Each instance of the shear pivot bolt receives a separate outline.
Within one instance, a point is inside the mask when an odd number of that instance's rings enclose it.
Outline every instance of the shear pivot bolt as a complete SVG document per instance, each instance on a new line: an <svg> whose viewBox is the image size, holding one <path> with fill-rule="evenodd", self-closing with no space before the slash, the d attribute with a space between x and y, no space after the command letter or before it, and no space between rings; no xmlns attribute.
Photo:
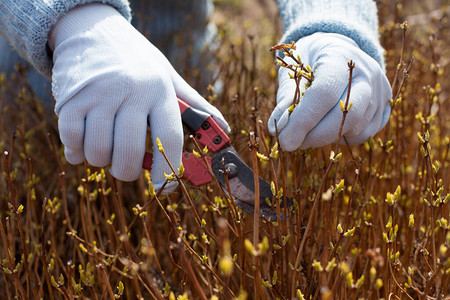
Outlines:
<svg viewBox="0 0 450 300"><path fill-rule="evenodd" d="M225 171L228 177L228 179L231 179L237 176L238 174L238 167L233 163L229 163L225 165Z"/></svg>
<svg viewBox="0 0 450 300"><path fill-rule="evenodd" d="M213 143L216 144L220 144L222 142L222 138L220 136L216 136L213 140Z"/></svg>

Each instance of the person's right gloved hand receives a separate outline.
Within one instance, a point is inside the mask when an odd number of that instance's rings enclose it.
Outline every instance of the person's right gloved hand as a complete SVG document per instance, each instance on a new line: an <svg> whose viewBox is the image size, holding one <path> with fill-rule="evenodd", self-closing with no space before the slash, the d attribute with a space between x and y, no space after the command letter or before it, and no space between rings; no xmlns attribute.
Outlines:
<svg viewBox="0 0 450 300"><path fill-rule="evenodd" d="M60 137L65 147L65 157L72 165L86 161L93 166L102 167L111 164L110 173L115 177L124 181L131 181L137 179L141 171L145 149L147 126L149 120L154 148L152 179L156 189L160 189L165 181L164 173L168 174L172 172L161 153L157 149L156 138L160 139L169 160L175 169L181 165L183 135L181 119L177 96L194 107L209 113L224 130L229 131L228 125L219 111L205 100L180 77L162 53L134 28L113 7L103 4L87 4L73 9L63 16L52 29L49 38L49 46L53 53L52 91L56 101L55 111L59 118ZM169 193L176 187L176 183L170 183L163 192Z"/></svg>

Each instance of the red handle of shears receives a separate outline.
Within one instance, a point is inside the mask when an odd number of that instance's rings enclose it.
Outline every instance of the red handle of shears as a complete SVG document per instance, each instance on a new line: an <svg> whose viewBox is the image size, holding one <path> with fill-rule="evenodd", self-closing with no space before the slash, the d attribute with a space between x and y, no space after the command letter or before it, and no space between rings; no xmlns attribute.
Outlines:
<svg viewBox="0 0 450 300"><path fill-rule="evenodd" d="M182 179L183 178L187 180L197 187L212 182L212 177L203 159L195 157L191 152L184 151L182 155L182 162L185 169ZM153 159L153 153L146 152L144 156L143 164L143 168L150 171L152 167ZM205 157L210 167L211 167L211 157Z"/></svg>
<svg viewBox="0 0 450 300"><path fill-rule="evenodd" d="M216 152L223 148L230 143L230 139L222 129L217 124L213 118L209 114L191 107L191 106L179 98L178 102L183 123L193 134L194 138L202 145L207 147L211 152ZM212 182L212 176L203 158L197 158L192 153L185 151L182 155L182 162L185 170L182 177L189 181L195 186L200 186ZM153 154L146 152L144 156L143 167L144 169L151 170L153 161ZM211 157L205 157L208 164L211 168Z"/></svg>

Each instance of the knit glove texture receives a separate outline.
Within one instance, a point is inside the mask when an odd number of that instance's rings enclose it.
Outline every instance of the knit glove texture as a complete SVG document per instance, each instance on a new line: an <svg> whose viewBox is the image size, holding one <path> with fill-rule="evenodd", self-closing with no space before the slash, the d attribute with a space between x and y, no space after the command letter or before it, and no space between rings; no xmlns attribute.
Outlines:
<svg viewBox="0 0 450 300"><path fill-rule="evenodd" d="M124 181L134 181L141 172L146 142L147 124L150 124L154 155L152 171L152 180L156 189L160 189L165 181L164 173L168 174L173 173L157 147L156 138L160 139L168 159L175 169L181 165L183 138L182 125L177 97L182 99L192 106L209 113L224 130L229 131L228 125L219 111L212 106L184 81L160 51L128 23L126 19L113 7L103 4L87 4L73 9L59 20L50 33L49 46L53 51L52 91L56 101L55 111L59 118L60 137L65 147L65 156L70 164L79 164L85 160L93 166L102 167L111 164L110 173L115 177ZM176 186L176 182L172 182L165 188L164 193L171 192Z"/></svg>
<svg viewBox="0 0 450 300"><path fill-rule="evenodd" d="M390 113L389 101L392 97L391 87L380 64L363 51L359 47L351 38L335 33L323 33L319 32L305 37L297 41L297 48L294 52L295 56L299 55L305 65L308 64L313 68L314 80L309 88L305 89L305 79L301 80L301 90L304 94L299 103L291 113L287 110L292 104L295 91L295 81L289 77L289 70L285 68L279 68L279 87L277 95L277 104L269 119L269 130L274 136L276 133L275 120L278 128L280 144L283 149L290 151L312 147L320 147L337 141L339 130L343 115L340 106L340 100L345 101L348 89L349 80L348 61L352 60L356 66L353 72L350 99L352 106L346 118L342 133L350 144L362 143L382 129L388 121ZM286 57L287 63L293 63L292 59Z"/></svg>

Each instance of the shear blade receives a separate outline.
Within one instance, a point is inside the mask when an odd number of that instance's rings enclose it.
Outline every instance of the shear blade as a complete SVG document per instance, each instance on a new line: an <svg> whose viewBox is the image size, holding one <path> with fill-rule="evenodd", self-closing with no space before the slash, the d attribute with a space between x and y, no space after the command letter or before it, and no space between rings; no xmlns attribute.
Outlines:
<svg viewBox="0 0 450 300"><path fill-rule="evenodd" d="M229 195L231 193L232 198L237 206L247 213L253 215L255 211L255 194L254 173L252 169L244 163L232 146L230 146L216 153L212 159L212 168L216 177L220 183L223 190ZM271 189L270 184L259 177L260 207L259 216L261 218L273 221L278 221L277 215L273 205L270 205L266 202L271 202L273 195ZM288 207L292 205L292 201L285 197L280 205L283 208L285 200ZM279 216L283 220L285 217L283 213ZM226 183L225 174L228 178L228 187Z"/></svg>

